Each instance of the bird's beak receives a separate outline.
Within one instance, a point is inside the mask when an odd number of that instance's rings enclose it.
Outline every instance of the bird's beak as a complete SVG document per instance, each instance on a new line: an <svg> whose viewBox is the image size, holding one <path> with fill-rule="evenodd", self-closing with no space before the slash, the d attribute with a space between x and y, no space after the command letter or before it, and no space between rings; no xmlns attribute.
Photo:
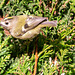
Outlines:
<svg viewBox="0 0 75 75"><path fill-rule="evenodd" d="M1 22L0 21L0 26L4 27L3 23Z"/></svg>
<svg viewBox="0 0 75 75"><path fill-rule="evenodd" d="M1 26L2 26L1 22L0 25Z"/></svg>
<svg viewBox="0 0 75 75"><path fill-rule="evenodd" d="M7 29L7 27L4 23L4 22L1 21L0 23L0 27L1 26L6 29Z"/></svg>
<svg viewBox="0 0 75 75"><path fill-rule="evenodd" d="M0 26L3 26L2 22L0 20Z"/></svg>

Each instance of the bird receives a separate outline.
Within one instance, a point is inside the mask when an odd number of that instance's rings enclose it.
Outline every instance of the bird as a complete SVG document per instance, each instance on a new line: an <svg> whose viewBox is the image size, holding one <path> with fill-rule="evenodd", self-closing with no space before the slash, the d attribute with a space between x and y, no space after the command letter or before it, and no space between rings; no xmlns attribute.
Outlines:
<svg viewBox="0 0 75 75"><path fill-rule="evenodd" d="M1 19L0 26L1 26L5 29L8 30L11 35L15 38L25 40L31 40L36 37L37 37L38 33L39 34L41 30L41 28L46 27L53 27L57 26L57 21L56 20L52 21L50 21L45 17L40 17L32 15L18 15L20 16L15 16L7 17L2 20ZM34 71L33 75L36 75L37 66L38 58L37 48L36 47L35 56L35 62Z"/></svg>
<svg viewBox="0 0 75 75"><path fill-rule="evenodd" d="M27 15L18 15L20 16L15 16L4 18L5 19L1 20L0 25L1 26L5 29L8 30L11 35L16 38L25 40L29 39L30 40L36 37L40 32L41 28L46 27L53 27L57 26L57 21L50 21L45 17L41 17L30 15L31 16Z"/></svg>

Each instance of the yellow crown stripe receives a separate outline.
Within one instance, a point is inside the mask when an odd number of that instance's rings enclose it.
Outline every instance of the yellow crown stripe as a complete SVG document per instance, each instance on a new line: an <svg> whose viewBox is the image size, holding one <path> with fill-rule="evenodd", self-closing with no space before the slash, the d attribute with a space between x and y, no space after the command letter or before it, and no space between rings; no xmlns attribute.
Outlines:
<svg viewBox="0 0 75 75"><path fill-rule="evenodd" d="M12 17L8 17L3 20L9 20L14 18Z"/></svg>

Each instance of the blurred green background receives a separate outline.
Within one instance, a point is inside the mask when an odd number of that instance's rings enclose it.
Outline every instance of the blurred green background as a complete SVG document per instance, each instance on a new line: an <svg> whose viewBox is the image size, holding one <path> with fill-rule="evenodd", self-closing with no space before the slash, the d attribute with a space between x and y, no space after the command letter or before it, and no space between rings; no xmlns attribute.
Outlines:
<svg viewBox="0 0 75 75"><path fill-rule="evenodd" d="M42 29L42 32L43 30L45 36L47 36L47 38L45 38L41 32L38 36L39 38L37 43L38 45L38 57L39 55L37 70L37 74L35 75L74 75L75 73L75 67L74 69L75 61L75 0L0 0L0 20L7 16L13 16L26 14L27 15L34 15L43 17L47 17L50 21L55 20L59 21L58 22L57 27L53 28L52 27L48 28L48 27ZM33 71L34 71L35 57L35 40L36 38L33 39L33 41L23 40L16 39L11 36L9 36L5 35L3 28L0 25L0 75L32 75Z"/></svg>

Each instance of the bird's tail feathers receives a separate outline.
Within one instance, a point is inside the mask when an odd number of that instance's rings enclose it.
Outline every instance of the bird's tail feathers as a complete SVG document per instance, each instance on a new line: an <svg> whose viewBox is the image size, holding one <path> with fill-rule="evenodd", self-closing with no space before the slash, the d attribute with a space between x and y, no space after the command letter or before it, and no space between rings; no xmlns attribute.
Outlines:
<svg viewBox="0 0 75 75"><path fill-rule="evenodd" d="M51 27L49 26L53 27L57 26L57 21L46 21L42 23L41 22L41 27Z"/></svg>

